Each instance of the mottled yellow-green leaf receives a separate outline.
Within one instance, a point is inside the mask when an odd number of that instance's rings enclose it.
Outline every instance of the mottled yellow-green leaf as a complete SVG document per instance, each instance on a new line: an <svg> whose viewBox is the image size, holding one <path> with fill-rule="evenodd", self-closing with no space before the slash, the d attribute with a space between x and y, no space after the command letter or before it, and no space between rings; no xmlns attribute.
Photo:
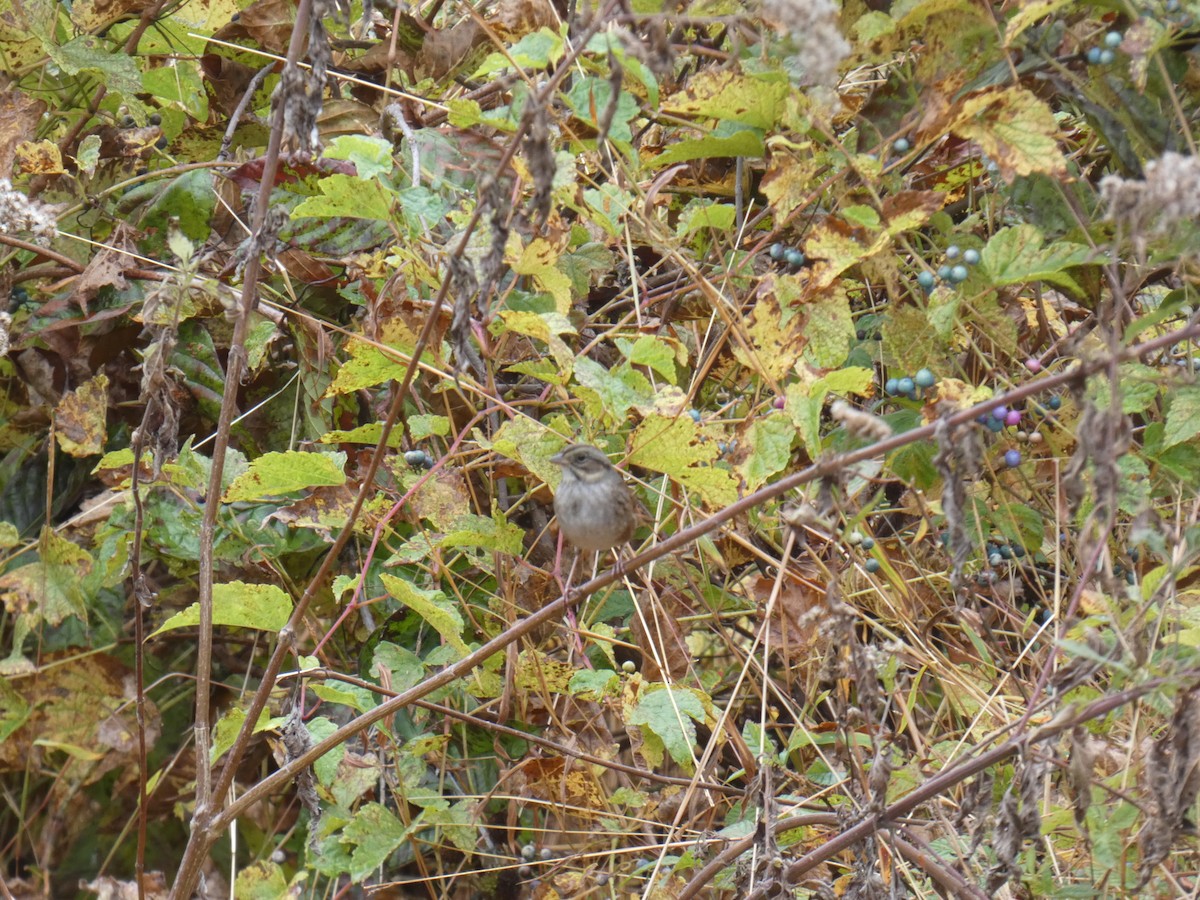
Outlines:
<svg viewBox="0 0 1200 900"><path fill-rule="evenodd" d="M503 553L514 556L522 555L524 529L508 521L502 513L496 512L492 518L471 514L462 516L451 530L438 541L438 545L444 548L463 547L475 547L491 552Z"/></svg>
<svg viewBox="0 0 1200 900"><path fill-rule="evenodd" d="M770 129L776 122L782 110L784 101L791 89L789 83L782 74L767 76L750 76L731 69L717 69L709 68L686 80L685 88L664 99L663 106L665 111L683 116L691 116L746 123L760 129Z"/></svg>
<svg viewBox="0 0 1200 900"><path fill-rule="evenodd" d="M808 340L805 330L805 317L802 312L803 289L795 277L788 275L768 275L761 279L749 320L742 325L743 332L750 345L748 350L739 341L733 344L734 357L743 365L771 380L779 381L794 368Z"/></svg>
<svg viewBox="0 0 1200 900"><path fill-rule="evenodd" d="M613 425L623 421L627 412L636 405L651 402L654 392L649 380L641 373L634 370L627 364L621 364L608 370L586 356L576 360L575 379L579 385L592 391L598 399L606 416Z"/></svg>
<svg viewBox="0 0 1200 900"><path fill-rule="evenodd" d="M627 713L626 723L647 729L657 737L674 761L686 771L693 771L693 752L696 741L695 721L705 722L705 706L692 690L667 686L657 689L649 689L644 692L636 706Z"/></svg>
<svg viewBox="0 0 1200 900"><path fill-rule="evenodd" d="M55 435L63 451L71 456L80 457L98 454L103 448L107 435L106 422L108 377L102 374L84 383L80 387L64 396L55 409Z"/></svg>
<svg viewBox="0 0 1200 900"><path fill-rule="evenodd" d="M1057 142L1058 128L1051 109L1031 92L1021 87L1009 87L1003 89L984 91L965 100L953 126L954 132L966 139L976 141L985 153L997 163L1005 179L1036 173L1051 175L1065 175L1066 163Z"/></svg>
<svg viewBox="0 0 1200 900"><path fill-rule="evenodd" d="M531 649L520 652L514 677L515 687L520 691L538 695L546 693L567 693L576 670L574 666L535 650Z"/></svg>
<svg viewBox="0 0 1200 900"><path fill-rule="evenodd" d="M762 179L760 188L769 201L776 218L782 220L803 204L814 200L815 179L820 169L808 147L809 152L804 154L773 151L766 175Z"/></svg>
<svg viewBox="0 0 1200 900"><path fill-rule="evenodd" d="M278 587L268 584L252 584L237 581L213 586L213 625L247 628L277 633L287 623L293 605L290 597ZM154 637L170 630L194 627L200 623L200 606L198 602L171 617L150 636Z"/></svg>
<svg viewBox="0 0 1200 900"><path fill-rule="evenodd" d="M805 307L807 317L804 332L809 341L804 354L819 368L829 369L842 365L849 351L850 343L855 337L855 328L846 291L839 282L810 301Z"/></svg>
<svg viewBox="0 0 1200 900"><path fill-rule="evenodd" d="M1007 48L1012 46L1014 42L1025 30L1038 21L1072 2L1072 0L1027 0L1016 7L1016 12L1008 19L1005 28L1003 45Z"/></svg>
<svg viewBox="0 0 1200 900"><path fill-rule="evenodd" d="M559 335L575 333L575 329L565 315L557 311L540 313L528 310L516 310L503 308L498 311L498 317L509 331L535 338L547 345L559 369L566 369L573 362L575 354Z"/></svg>
<svg viewBox="0 0 1200 900"><path fill-rule="evenodd" d="M688 416L680 416L673 419L649 414L639 425L632 435L632 450L629 460L631 464L667 475L698 496L710 507L722 507L737 499L738 480L730 470L715 465L719 452L715 440L699 441L699 426Z"/></svg>
<svg viewBox="0 0 1200 900"><path fill-rule="evenodd" d="M517 274L531 276L539 289L548 293L554 297L558 310L564 317L570 312L571 302L571 282L569 277L557 268L559 251L545 239L537 238L522 248L518 255L510 256L506 253L507 260ZM560 330L555 333L565 333Z"/></svg>
<svg viewBox="0 0 1200 900"><path fill-rule="evenodd" d="M234 480L222 497L222 502L234 502L263 499L319 486L339 485L345 483L346 454L342 452L328 453L320 452L287 451L267 453L251 462L247 471Z"/></svg>
<svg viewBox="0 0 1200 900"><path fill-rule="evenodd" d="M339 369L336 376L323 396L327 398L373 386L392 380L398 380L403 378L409 364L393 353L386 352L381 347L358 338L352 338L347 341L345 349L349 358ZM403 322L397 319L389 322L384 326L380 343L407 355L415 348L416 338Z"/></svg>
<svg viewBox="0 0 1200 900"><path fill-rule="evenodd" d="M631 364L648 366L673 384L677 381L676 364L677 359L675 350L663 339L654 335L642 335L634 343L624 338L618 338L616 344L618 348Z"/></svg>
<svg viewBox="0 0 1200 900"><path fill-rule="evenodd" d="M58 625L70 614L86 620L88 599L85 589L85 581L94 569L94 558L83 549L55 533L53 529L44 529L38 545L38 560L19 567L0 575L0 598L9 614L26 614L38 621L43 621L51 625Z"/></svg>

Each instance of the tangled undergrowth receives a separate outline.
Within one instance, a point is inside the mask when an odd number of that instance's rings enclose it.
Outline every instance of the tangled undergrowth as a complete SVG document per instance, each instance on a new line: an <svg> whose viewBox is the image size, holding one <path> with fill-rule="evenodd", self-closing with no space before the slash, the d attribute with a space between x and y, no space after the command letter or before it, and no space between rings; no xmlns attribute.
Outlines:
<svg viewBox="0 0 1200 900"><path fill-rule="evenodd" d="M1197 2L981 4L965 0L559 5L536 0L410 6L327 0L86 0L57 4L0 1L0 287L4 291L0 594L8 653L0 682L0 857L11 896L144 895L328 896L361 886L396 897L1191 896L1199 887L1191 823L1200 782L1200 619L1196 611L1200 403L1197 369ZM630 547L596 561L560 543L550 500L561 475L550 457L575 442L596 445L624 472L644 510Z"/></svg>

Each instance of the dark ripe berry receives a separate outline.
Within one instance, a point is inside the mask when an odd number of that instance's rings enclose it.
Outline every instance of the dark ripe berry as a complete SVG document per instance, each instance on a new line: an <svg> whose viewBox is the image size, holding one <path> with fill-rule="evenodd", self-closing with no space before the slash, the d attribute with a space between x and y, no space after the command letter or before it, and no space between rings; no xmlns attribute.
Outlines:
<svg viewBox="0 0 1200 900"><path fill-rule="evenodd" d="M1010 545L1005 544L1000 546L998 551L1003 560L1010 560L1014 556L1012 548Z"/></svg>
<svg viewBox="0 0 1200 900"><path fill-rule="evenodd" d="M964 251L963 254L963 261L968 265L977 265L980 261L980 254L978 250L972 248Z"/></svg>
<svg viewBox="0 0 1200 900"><path fill-rule="evenodd" d="M165 150L169 143L167 138L164 136L158 139L155 143L155 147L160 150Z"/></svg>
<svg viewBox="0 0 1200 900"><path fill-rule="evenodd" d="M926 290L932 290L936 282L936 278L934 274L927 270L922 270L917 277L918 282L921 287Z"/></svg>
<svg viewBox="0 0 1200 900"><path fill-rule="evenodd" d="M894 151L898 154L906 154L911 148L911 144L907 138L902 137L895 140L892 146Z"/></svg>
<svg viewBox="0 0 1200 900"><path fill-rule="evenodd" d="M1122 33L1118 31L1110 31L1104 35L1104 43L1106 47L1115 49L1117 47L1122 43L1123 37Z"/></svg>
<svg viewBox="0 0 1200 900"><path fill-rule="evenodd" d="M998 433L1002 431L1004 427L1003 421L992 418L990 418L987 423L987 427L994 433Z"/></svg>
<svg viewBox="0 0 1200 900"><path fill-rule="evenodd" d="M1092 47L1087 50L1086 58L1088 63L1094 65L1099 65L1101 62L1102 49L1098 47Z"/></svg>
<svg viewBox="0 0 1200 900"><path fill-rule="evenodd" d="M134 119L131 115L126 115L121 118L120 126L123 128L131 128L135 127L136 123Z"/></svg>
<svg viewBox="0 0 1200 900"><path fill-rule="evenodd" d="M867 572L872 574L876 573L880 570L881 566L880 562L875 559L868 559L865 564L865 568Z"/></svg>
<svg viewBox="0 0 1200 900"><path fill-rule="evenodd" d="M856 330L856 339L861 341L866 339L866 332L861 329Z"/></svg>
<svg viewBox="0 0 1200 900"><path fill-rule="evenodd" d="M1014 468L1020 465L1021 461L1021 455L1019 451L1014 449L1010 449L1005 453L1004 458L1005 463L1009 468Z"/></svg>
<svg viewBox="0 0 1200 900"><path fill-rule="evenodd" d="M956 245L951 245L945 249L945 258L951 260L956 259L960 254L960 248Z"/></svg>
<svg viewBox="0 0 1200 900"><path fill-rule="evenodd" d="M162 119L161 115L155 113L150 115L148 119L148 123L153 126L161 125Z"/></svg>
<svg viewBox="0 0 1200 900"><path fill-rule="evenodd" d="M916 386L923 388L929 388L936 384L937 379L933 372L927 368L922 368L915 374L914 379Z"/></svg>
<svg viewBox="0 0 1200 900"><path fill-rule="evenodd" d="M529 860L533 858L536 854L536 847L532 844L525 844L521 850L521 855L524 859Z"/></svg>
<svg viewBox="0 0 1200 900"><path fill-rule="evenodd" d="M912 377L906 377L900 378L897 385L899 393L907 395L915 392L915 383Z"/></svg>
<svg viewBox="0 0 1200 900"><path fill-rule="evenodd" d="M955 283L960 283L965 281L969 277L969 272L966 266L960 264L952 267L951 271L950 280Z"/></svg>
<svg viewBox="0 0 1200 900"><path fill-rule="evenodd" d="M798 268L804 265L805 259L803 252L797 249L791 248L786 250L785 255L786 262L791 266Z"/></svg>
<svg viewBox="0 0 1200 900"><path fill-rule="evenodd" d="M1016 558L1020 558L1024 556L1026 552L1025 548L1020 544L1012 544L1011 549L1012 555Z"/></svg>
<svg viewBox="0 0 1200 900"><path fill-rule="evenodd" d="M1125 579L1127 584L1132 586L1136 584L1136 573L1131 570L1126 572Z"/></svg>
<svg viewBox="0 0 1200 900"><path fill-rule="evenodd" d="M1052 396L1047 402L1047 406L1052 410L1058 410L1061 406L1062 401L1060 396Z"/></svg>
<svg viewBox="0 0 1200 900"><path fill-rule="evenodd" d="M782 261L786 251L786 247L781 243L778 242L771 245L769 252L771 258L776 261Z"/></svg>
<svg viewBox="0 0 1200 900"><path fill-rule="evenodd" d="M885 392L889 395L895 395L900 394L899 379L895 378L889 378L886 382L884 388Z"/></svg>

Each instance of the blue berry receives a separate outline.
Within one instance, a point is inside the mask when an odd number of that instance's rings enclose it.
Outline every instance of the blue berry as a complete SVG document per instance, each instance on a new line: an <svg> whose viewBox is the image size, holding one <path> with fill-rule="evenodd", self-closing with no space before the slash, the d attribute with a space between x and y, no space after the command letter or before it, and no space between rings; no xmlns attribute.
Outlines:
<svg viewBox="0 0 1200 900"><path fill-rule="evenodd" d="M911 144L907 138L902 137L895 140L892 146L894 151L898 154L906 154L911 148Z"/></svg>
<svg viewBox="0 0 1200 900"><path fill-rule="evenodd" d="M1115 60L1115 54L1113 50L1105 48L1106 49L1101 50L1099 60L1101 65L1111 65Z"/></svg>
<svg viewBox="0 0 1200 900"><path fill-rule="evenodd" d="M1127 584L1132 586L1136 584L1136 574L1133 570L1126 572L1125 579Z"/></svg>
<svg viewBox="0 0 1200 900"><path fill-rule="evenodd" d="M868 559L865 564L865 568L867 572L872 574L876 573L881 569L881 565L877 559Z"/></svg>
<svg viewBox="0 0 1200 900"><path fill-rule="evenodd" d="M998 405L990 411L990 415L994 419L1003 421L1006 417L1009 409L1003 405Z"/></svg>
<svg viewBox="0 0 1200 900"><path fill-rule="evenodd" d="M805 255L799 249L791 248L786 250L784 255L786 261L789 265L797 268L803 265L805 261Z"/></svg>
<svg viewBox="0 0 1200 900"><path fill-rule="evenodd" d="M1021 455L1019 451L1015 449L1010 449L1005 453L1004 458L1005 463L1009 468L1014 468L1020 465L1021 461Z"/></svg>
<svg viewBox="0 0 1200 900"><path fill-rule="evenodd" d="M951 273L950 280L955 283L960 283L966 280L969 274L967 267L961 264L953 266Z"/></svg>
<svg viewBox="0 0 1200 900"><path fill-rule="evenodd" d="M933 273L927 270L922 270L917 277L918 282L921 287L926 290L932 290L936 282L936 279Z"/></svg>
<svg viewBox="0 0 1200 900"><path fill-rule="evenodd" d="M769 252L771 258L776 261L783 261L785 254L787 248L781 243L778 242L771 245Z"/></svg>
<svg viewBox="0 0 1200 900"><path fill-rule="evenodd" d="M951 280L951 274L952 268L948 265L943 265L938 268L937 275L942 281L947 282Z"/></svg>
<svg viewBox="0 0 1200 900"><path fill-rule="evenodd" d="M1004 426L1003 420L989 419L987 423L987 426L992 433L999 433L1003 430Z"/></svg>
<svg viewBox="0 0 1200 900"><path fill-rule="evenodd" d="M945 257L950 260L956 259L960 254L960 248L956 245L951 245L945 249Z"/></svg>
<svg viewBox="0 0 1200 900"><path fill-rule="evenodd" d="M1003 560L1009 560L1013 558L1013 548L1007 544L999 546L999 553Z"/></svg>
<svg viewBox="0 0 1200 900"><path fill-rule="evenodd" d="M905 377L899 379L898 388L899 393L906 395L914 393L915 389L915 383L912 377Z"/></svg>
<svg viewBox="0 0 1200 900"><path fill-rule="evenodd" d="M896 395L900 393L899 383L899 379L895 378L889 378L885 384L885 392L889 395Z"/></svg>
<svg viewBox="0 0 1200 900"><path fill-rule="evenodd" d="M862 538L860 545L864 551L870 551L875 545L874 539L868 536Z"/></svg>
<svg viewBox="0 0 1200 900"><path fill-rule="evenodd" d="M1104 37L1104 43L1106 47L1115 49L1122 43L1123 35L1120 31L1108 31Z"/></svg>
<svg viewBox="0 0 1200 900"><path fill-rule="evenodd" d="M1020 558L1024 556L1026 552L1025 548L1020 544L1013 544L1011 548L1012 554L1015 558Z"/></svg>
<svg viewBox="0 0 1200 900"><path fill-rule="evenodd" d="M1058 410L1061 406L1062 401L1060 396L1052 396L1047 402L1047 406L1052 410Z"/></svg>
<svg viewBox="0 0 1200 900"><path fill-rule="evenodd" d="M1098 47L1092 47L1087 50L1086 58L1088 63L1094 65L1099 65L1101 62L1102 49Z"/></svg>
<svg viewBox="0 0 1200 900"><path fill-rule="evenodd" d="M990 565L994 566L998 566L1002 564L1003 558L999 552L996 552L989 555L988 560Z"/></svg>
<svg viewBox="0 0 1200 900"><path fill-rule="evenodd" d="M973 248L963 251L963 261L968 265L977 265L980 261L980 254L978 250Z"/></svg>
<svg viewBox="0 0 1200 900"><path fill-rule="evenodd" d="M695 409L690 409L689 414L694 422L699 423L701 419L701 415L699 411Z"/></svg>
<svg viewBox="0 0 1200 900"><path fill-rule="evenodd" d="M930 388L936 384L937 379L933 372L927 368L922 368L915 374L914 379L916 386L923 388Z"/></svg>

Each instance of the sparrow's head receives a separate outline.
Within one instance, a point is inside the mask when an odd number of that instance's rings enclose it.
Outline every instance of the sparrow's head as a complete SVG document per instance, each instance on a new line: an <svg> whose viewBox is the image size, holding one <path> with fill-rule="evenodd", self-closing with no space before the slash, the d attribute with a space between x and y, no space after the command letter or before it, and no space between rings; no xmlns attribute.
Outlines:
<svg viewBox="0 0 1200 900"><path fill-rule="evenodd" d="M573 476L581 481L592 482L605 478L613 467L607 456L597 448L584 444L574 444L568 446L551 458L551 462L562 467L564 471L564 477Z"/></svg>

